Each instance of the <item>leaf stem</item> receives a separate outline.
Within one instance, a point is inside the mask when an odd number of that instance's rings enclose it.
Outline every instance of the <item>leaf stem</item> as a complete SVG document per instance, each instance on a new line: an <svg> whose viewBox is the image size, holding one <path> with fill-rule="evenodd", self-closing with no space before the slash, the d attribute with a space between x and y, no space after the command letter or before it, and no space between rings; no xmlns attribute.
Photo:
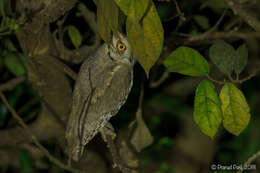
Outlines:
<svg viewBox="0 0 260 173"><path fill-rule="evenodd" d="M223 85L224 83L225 85L225 82L213 79L213 78L208 75L207 74L207 78L211 81L215 83Z"/></svg>

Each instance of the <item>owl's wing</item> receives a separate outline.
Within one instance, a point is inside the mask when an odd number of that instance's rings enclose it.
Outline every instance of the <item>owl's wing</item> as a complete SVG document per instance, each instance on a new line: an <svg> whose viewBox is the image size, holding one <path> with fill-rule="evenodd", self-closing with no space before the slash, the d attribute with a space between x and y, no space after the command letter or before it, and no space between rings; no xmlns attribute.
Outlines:
<svg viewBox="0 0 260 173"><path fill-rule="evenodd" d="M123 64L115 64L112 66L110 66L105 69L105 73L99 76L95 90L91 99L91 103L84 121L85 127L82 132L83 132L83 138L82 142L84 146L99 132L101 128L105 126L109 119L117 113L121 107L125 102L131 89L132 85L133 71L132 66L127 65Z"/></svg>
<svg viewBox="0 0 260 173"><path fill-rule="evenodd" d="M82 143L82 134L83 120L87 110L89 108L90 104L90 98L91 98L94 91L94 89L92 85L90 77L91 73L90 69L91 59L88 61L84 62L82 66L77 79L75 85L73 92L72 105L71 111L67 125L65 138L66 137L68 144L68 149L69 155L73 160L78 161L84 150L84 146Z"/></svg>

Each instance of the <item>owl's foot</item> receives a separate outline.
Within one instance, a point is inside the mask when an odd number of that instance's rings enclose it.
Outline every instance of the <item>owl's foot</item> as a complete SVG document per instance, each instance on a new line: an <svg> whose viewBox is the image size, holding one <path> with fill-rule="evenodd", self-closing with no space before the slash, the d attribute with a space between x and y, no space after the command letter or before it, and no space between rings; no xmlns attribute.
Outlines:
<svg viewBox="0 0 260 173"><path fill-rule="evenodd" d="M107 143L108 139L107 141L107 136L111 137L113 140L116 138L116 134L112 125L111 123L110 125L109 121L100 131L102 137L105 142Z"/></svg>

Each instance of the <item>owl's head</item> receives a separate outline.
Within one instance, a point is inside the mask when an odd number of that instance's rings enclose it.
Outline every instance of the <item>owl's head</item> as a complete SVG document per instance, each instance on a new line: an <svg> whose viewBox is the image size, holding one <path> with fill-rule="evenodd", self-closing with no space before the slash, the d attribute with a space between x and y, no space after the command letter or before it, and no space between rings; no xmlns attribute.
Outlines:
<svg viewBox="0 0 260 173"><path fill-rule="evenodd" d="M133 65L134 63L133 55L131 49L130 45L127 39L123 34L119 33L116 35L114 34L112 38L111 43L108 47L108 51L109 55L112 60L117 61L123 63L125 63Z"/></svg>

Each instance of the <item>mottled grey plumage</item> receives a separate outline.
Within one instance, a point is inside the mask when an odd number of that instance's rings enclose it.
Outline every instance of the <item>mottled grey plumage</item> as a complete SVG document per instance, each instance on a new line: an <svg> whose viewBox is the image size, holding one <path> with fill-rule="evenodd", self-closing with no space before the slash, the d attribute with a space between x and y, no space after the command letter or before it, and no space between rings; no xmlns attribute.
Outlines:
<svg viewBox="0 0 260 173"><path fill-rule="evenodd" d="M72 109L67 126L66 133L66 137L68 144L69 156L77 162L82 155L84 150L84 146L107 124L108 120L118 112L120 108L125 102L132 87L133 75L133 69L134 61L132 57L131 49L129 43L123 35L119 34L117 36L113 36L111 45L104 44L92 55L86 59L81 67L73 92Z"/></svg>

